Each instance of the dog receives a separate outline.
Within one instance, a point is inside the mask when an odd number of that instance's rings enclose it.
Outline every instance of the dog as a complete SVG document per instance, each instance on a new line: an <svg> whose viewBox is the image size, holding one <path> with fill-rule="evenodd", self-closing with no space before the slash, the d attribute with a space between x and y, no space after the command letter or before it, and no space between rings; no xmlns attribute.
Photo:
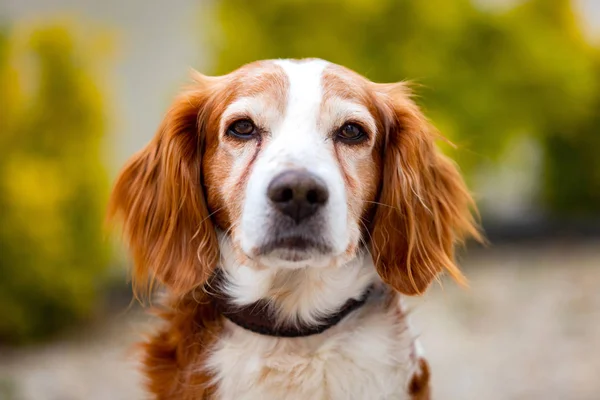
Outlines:
<svg viewBox="0 0 600 400"><path fill-rule="evenodd" d="M166 291L158 313L165 324L143 344L142 364L149 392L157 399L409 399L430 399L430 370L409 323L402 295L420 295L442 271L463 284L464 278L454 261L454 247L469 237L480 238L473 201L455 165L437 150L434 142L439 136L413 101L407 83L377 84L342 66L318 59L255 61L223 76L209 77L193 71L194 83L175 99L152 141L129 161L118 178L110 201L109 216L120 218L133 258L133 283L137 293L149 293L157 282Z"/></svg>

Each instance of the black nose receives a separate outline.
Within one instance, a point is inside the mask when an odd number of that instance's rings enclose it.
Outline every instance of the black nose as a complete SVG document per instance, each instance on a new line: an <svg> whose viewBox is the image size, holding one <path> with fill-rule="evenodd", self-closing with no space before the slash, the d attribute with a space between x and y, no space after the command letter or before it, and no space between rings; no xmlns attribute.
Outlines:
<svg viewBox="0 0 600 400"><path fill-rule="evenodd" d="M292 218L297 224L316 213L317 210L327 202L329 194L326 186L322 179L306 171L300 170L290 170L277 175L268 186L267 193L274 206L282 213Z"/></svg>

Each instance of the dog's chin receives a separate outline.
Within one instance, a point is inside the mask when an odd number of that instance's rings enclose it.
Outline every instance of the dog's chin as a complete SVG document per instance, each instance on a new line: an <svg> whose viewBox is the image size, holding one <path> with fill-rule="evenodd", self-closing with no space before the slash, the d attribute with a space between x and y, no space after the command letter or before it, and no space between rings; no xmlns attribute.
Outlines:
<svg viewBox="0 0 600 400"><path fill-rule="evenodd" d="M257 252L257 258L260 263L268 267L274 267L290 269L304 268L309 266L314 267L323 267L329 265L334 257L331 246L322 241L315 241L297 237L288 237L288 238L265 242L262 246L258 247Z"/></svg>
<svg viewBox="0 0 600 400"><path fill-rule="evenodd" d="M333 257L329 255L307 251L300 251L289 249L276 249L265 255L259 257L259 262L266 267L272 268L295 269L299 269L309 267L323 268L330 265Z"/></svg>
<svg viewBox="0 0 600 400"><path fill-rule="evenodd" d="M298 263L307 261L312 259L315 255L308 251L302 250L298 251L298 250L284 248L280 249L276 249L271 252L269 256L271 258L291 263Z"/></svg>

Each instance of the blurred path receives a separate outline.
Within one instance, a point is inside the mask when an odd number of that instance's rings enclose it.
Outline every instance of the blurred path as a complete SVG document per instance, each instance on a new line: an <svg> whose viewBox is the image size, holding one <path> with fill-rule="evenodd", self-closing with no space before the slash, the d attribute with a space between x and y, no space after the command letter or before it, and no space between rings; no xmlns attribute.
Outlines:
<svg viewBox="0 0 600 400"><path fill-rule="evenodd" d="M444 287L435 287L423 298L411 300L414 326L421 332L426 351L433 368L434 398L445 400L494 400L531 399L598 400L600 396L600 243L578 245L554 243L529 248L510 246L475 251L462 263L471 284L470 290L462 290L446 280ZM142 399L140 378L135 371L135 363L126 351L148 325L146 317L134 310L98 327L92 327L73 337L41 347L0 355L0 398L11 381L16 395L11 400L129 400Z"/></svg>
<svg viewBox="0 0 600 400"><path fill-rule="evenodd" d="M464 290L446 281L444 287L435 287L423 298L414 301L414 323L422 333L422 337L433 371L435 399L520 400L595 400L600 399L600 242L586 244L556 243L527 248L506 246L475 252L463 263L466 274L470 281L470 289Z"/></svg>
<svg viewBox="0 0 600 400"><path fill-rule="evenodd" d="M144 398L142 390L142 381L136 370L136 363L132 350L133 343L140 338L140 334L148 324L144 315L135 309L116 317L111 321L88 327L83 331L69 336L59 341L43 346L38 346L5 353L0 352L0 400L132 400Z"/></svg>

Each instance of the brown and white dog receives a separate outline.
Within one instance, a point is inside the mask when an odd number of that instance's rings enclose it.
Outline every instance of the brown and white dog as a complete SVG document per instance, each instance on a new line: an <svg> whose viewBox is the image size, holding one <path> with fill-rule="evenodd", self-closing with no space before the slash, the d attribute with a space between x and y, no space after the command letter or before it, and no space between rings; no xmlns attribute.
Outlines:
<svg viewBox="0 0 600 400"><path fill-rule="evenodd" d="M167 289L167 301L160 313L166 324L144 344L143 364L150 391L157 399L429 399L429 371L407 322L400 296L421 294L443 269L460 282L463 278L453 259L454 245L468 236L480 237L471 214L472 200L454 164L438 152L434 144L437 135L410 97L405 83L377 84L341 66L317 59L257 61L226 75L212 78L195 73L195 83L175 100L152 142L127 164L115 185L109 215L122 217L135 264L133 275L139 289L156 280Z"/></svg>

